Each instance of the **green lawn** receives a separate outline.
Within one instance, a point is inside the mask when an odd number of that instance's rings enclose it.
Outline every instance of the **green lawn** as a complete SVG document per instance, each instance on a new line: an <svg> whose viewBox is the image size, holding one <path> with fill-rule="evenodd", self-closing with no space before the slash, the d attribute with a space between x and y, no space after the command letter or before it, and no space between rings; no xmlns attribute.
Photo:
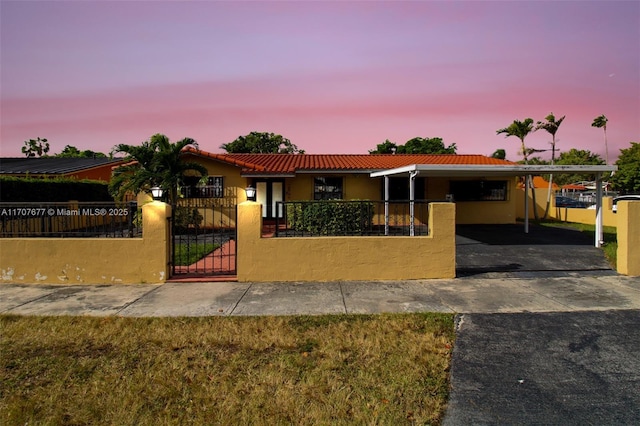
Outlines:
<svg viewBox="0 0 640 426"><path fill-rule="evenodd" d="M439 424L444 414L449 391L449 368L454 338L454 318L452 314L391 314L387 315L346 315L259 317L156 318L36 317L0 316L2 335L0 343L0 425L70 424L115 424L120 425L197 424L303 424L314 425L389 424Z"/></svg>
<svg viewBox="0 0 640 426"><path fill-rule="evenodd" d="M199 243L195 244L179 243L175 244L174 264L177 266L187 266L192 264L203 258L208 254L217 249L220 245L212 243Z"/></svg>

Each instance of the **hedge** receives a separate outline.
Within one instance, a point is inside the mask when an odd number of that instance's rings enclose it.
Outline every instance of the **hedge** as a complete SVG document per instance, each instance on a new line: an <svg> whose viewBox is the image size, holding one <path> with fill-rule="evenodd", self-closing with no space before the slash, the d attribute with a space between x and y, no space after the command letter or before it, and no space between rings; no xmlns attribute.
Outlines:
<svg viewBox="0 0 640 426"><path fill-rule="evenodd" d="M0 202L66 202L71 200L80 201L113 201L113 197L108 193L108 185L106 182L86 180L79 180L67 178L43 179L32 178L0 177Z"/></svg>
<svg viewBox="0 0 640 426"><path fill-rule="evenodd" d="M286 203L286 210L288 226L296 231L319 235L333 236L338 235L354 235L363 234L372 227L374 212L373 202L354 200L349 202L328 200L328 201L294 202Z"/></svg>

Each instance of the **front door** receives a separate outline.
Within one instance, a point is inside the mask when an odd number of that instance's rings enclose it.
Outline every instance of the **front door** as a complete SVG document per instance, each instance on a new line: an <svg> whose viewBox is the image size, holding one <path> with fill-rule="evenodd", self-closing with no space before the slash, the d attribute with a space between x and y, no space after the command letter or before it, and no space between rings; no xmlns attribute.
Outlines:
<svg viewBox="0 0 640 426"><path fill-rule="evenodd" d="M256 181L256 201L262 204L262 215L263 219L269 219L282 218L283 214L282 209L282 205L277 206L277 204L275 203L284 201L284 181L280 180L265 180L261 181Z"/></svg>

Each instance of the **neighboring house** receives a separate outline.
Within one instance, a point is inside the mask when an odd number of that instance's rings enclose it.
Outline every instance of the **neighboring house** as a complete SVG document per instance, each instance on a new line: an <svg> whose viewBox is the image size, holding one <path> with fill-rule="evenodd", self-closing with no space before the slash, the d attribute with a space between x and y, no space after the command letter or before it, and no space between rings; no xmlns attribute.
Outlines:
<svg viewBox="0 0 640 426"><path fill-rule="evenodd" d="M452 200L456 202L456 222L460 224L483 223L514 223L516 219L516 199L517 181L514 174L494 176L484 171L488 168L513 167L515 163L480 155L415 155L409 154L369 155L263 154L218 154L187 148L184 152L186 160L200 163L208 169L209 175L205 181L182 190L184 198L206 198L222 205L232 205L246 200L244 188L250 186L257 189L257 201L263 205L263 219L272 219L282 215L282 211L278 211L276 203L282 201L341 199L346 200L385 200L385 177L372 177L371 173L397 170L414 165L430 165L447 170L445 176L440 173L416 173L414 188L414 200L437 201ZM389 200L409 200L409 179L405 176L389 176ZM478 167L483 170L471 173L468 169Z"/></svg>
<svg viewBox="0 0 640 426"><path fill-rule="evenodd" d="M0 176L50 178L63 177L68 178L96 180L108 182L111 178L113 168L124 163L124 159L98 158L63 158L55 157L23 158L0 158Z"/></svg>
<svg viewBox="0 0 640 426"><path fill-rule="evenodd" d="M533 187L537 189L539 188L543 188L548 189L549 187L549 183L547 180L540 176L533 176L532 181ZM552 191L556 191L560 190L560 188L555 182L553 183L552 184ZM524 182L522 181L518 183L518 187L521 189L525 188L524 187Z"/></svg>

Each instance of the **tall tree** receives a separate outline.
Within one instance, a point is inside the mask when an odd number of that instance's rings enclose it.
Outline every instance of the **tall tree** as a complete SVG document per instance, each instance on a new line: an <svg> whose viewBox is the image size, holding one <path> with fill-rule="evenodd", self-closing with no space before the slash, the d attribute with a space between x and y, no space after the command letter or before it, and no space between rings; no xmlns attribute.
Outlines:
<svg viewBox="0 0 640 426"><path fill-rule="evenodd" d="M240 136L232 142L220 145L220 148L229 153L270 153L293 154L303 154L306 152L300 149L288 139L281 135L277 135L273 133L259 132L254 131L245 136Z"/></svg>
<svg viewBox="0 0 640 426"><path fill-rule="evenodd" d="M604 114L599 116L594 119L591 125L593 127L599 128L603 128L604 133L605 151L605 164L609 164L608 157L608 149L607 136L606 132L607 128L608 119Z"/></svg>
<svg viewBox="0 0 640 426"><path fill-rule="evenodd" d="M564 120L566 116L563 116L559 119L557 121L553 113L551 113L545 117L545 121L538 121L534 131L542 129L548 132L552 136L552 140L551 144L552 148L551 165L555 165L556 139L556 134L560 125ZM553 174L549 174L549 185L548 190L547 201L543 218L547 217L550 207L551 201L553 178Z"/></svg>
<svg viewBox="0 0 640 426"><path fill-rule="evenodd" d="M152 187L159 186L165 190L168 201L171 205L175 204L178 198L178 188L187 172L196 173L202 176L207 176L207 169L198 163L182 161L181 152L185 147L191 145L197 148L197 142L190 138L185 138L175 143L171 143L166 135L156 134L139 146L123 144L115 145L113 152L126 154L129 163L116 169L109 185L110 191L117 198L122 200L127 193L149 192Z"/></svg>
<svg viewBox="0 0 640 426"><path fill-rule="evenodd" d="M534 151L536 151L526 147L525 143L525 139L533 130L533 118L527 118L523 121L515 120L508 127L497 130L497 134L505 133L505 137L517 137L521 142L521 147L520 152L523 156L524 163L528 165L528 155ZM531 187L534 210L534 216L536 220L540 220L536 206L535 188ZM530 178L527 175L525 187L525 196L528 196L528 189L530 186Z"/></svg>
<svg viewBox="0 0 640 426"><path fill-rule="evenodd" d="M47 154L50 148L49 144L46 138L42 138L38 137L37 139L32 139L24 141L24 145L20 151L28 157L34 157L36 156L40 157Z"/></svg>
<svg viewBox="0 0 640 426"><path fill-rule="evenodd" d="M448 146L445 146L442 138L428 138L416 137L409 140L403 145L397 145L387 139L383 144L378 144L375 150L369 150L369 154L387 154L391 153L404 154L456 154L457 147L455 143Z"/></svg>
<svg viewBox="0 0 640 426"><path fill-rule="evenodd" d="M597 154L592 153L588 150L580 150L573 148L568 151L562 152L556 162L557 165L600 165L605 164L602 158ZM582 181L592 181L596 178L594 174L562 174L557 176L557 183L560 185Z"/></svg>
<svg viewBox="0 0 640 426"><path fill-rule="evenodd" d="M624 194L633 193L640 193L640 143L635 142L631 142L631 146L628 148L620 150L620 154L615 164L618 166L618 170L613 176L611 180L612 181L613 189L619 191Z"/></svg>
<svg viewBox="0 0 640 426"><path fill-rule="evenodd" d="M519 153L523 155L523 157L525 164L528 164L528 155L533 151L525 146L525 139L533 130L533 119L527 118L523 121L514 120L512 124L505 128L497 130L497 134L505 133L505 137L517 137L521 142L521 148Z"/></svg>

